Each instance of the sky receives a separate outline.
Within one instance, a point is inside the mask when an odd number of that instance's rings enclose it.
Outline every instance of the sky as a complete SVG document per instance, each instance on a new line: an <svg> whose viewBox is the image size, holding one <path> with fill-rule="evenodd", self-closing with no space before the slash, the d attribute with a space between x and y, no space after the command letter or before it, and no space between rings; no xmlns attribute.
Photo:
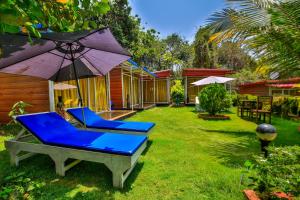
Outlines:
<svg viewBox="0 0 300 200"><path fill-rule="evenodd" d="M220 10L226 7L225 0L159 0L129 0L130 5L133 10L132 14L134 15L137 14L142 20L142 25L146 28L153 28L161 33L161 37L165 37L173 33L177 33L181 35L190 42L194 40L195 34L200 26L205 24L210 15L216 11Z"/></svg>

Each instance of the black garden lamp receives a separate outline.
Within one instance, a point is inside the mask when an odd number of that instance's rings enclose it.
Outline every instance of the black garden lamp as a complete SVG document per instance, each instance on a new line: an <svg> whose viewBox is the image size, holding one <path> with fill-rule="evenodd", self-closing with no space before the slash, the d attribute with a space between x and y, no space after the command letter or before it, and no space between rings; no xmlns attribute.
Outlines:
<svg viewBox="0 0 300 200"><path fill-rule="evenodd" d="M275 127L269 124L260 124L256 129L256 133L261 143L261 151L264 152L265 157L269 156L268 155L267 146L268 148L269 143L274 140L277 136L276 129Z"/></svg>

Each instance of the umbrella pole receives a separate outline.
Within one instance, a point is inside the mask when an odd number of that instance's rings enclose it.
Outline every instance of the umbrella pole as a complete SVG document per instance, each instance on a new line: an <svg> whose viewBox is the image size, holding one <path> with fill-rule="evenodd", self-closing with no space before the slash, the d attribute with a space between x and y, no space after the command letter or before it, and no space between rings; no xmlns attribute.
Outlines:
<svg viewBox="0 0 300 200"><path fill-rule="evenodd" d="M73 53L71 46L73 44L69 44L69 46L71 54L71 59L73 68L76 81L77 88L79 100L82 112L83 119L84 125L85 130L86 128L86 122L83 106L83 102L81 93L80 88L79 80L77 70L75 65L75 61Z"/></svg>

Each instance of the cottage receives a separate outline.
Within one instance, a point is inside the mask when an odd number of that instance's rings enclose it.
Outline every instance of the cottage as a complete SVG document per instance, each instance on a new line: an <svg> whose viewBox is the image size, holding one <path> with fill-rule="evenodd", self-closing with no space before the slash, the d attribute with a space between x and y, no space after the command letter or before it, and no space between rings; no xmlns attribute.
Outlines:
<svg viewBox="0 0 300 200"><path fill-rule="evenodd" d="M196 86L192 85L192 83L207 77L212 76L219 76L224 77L230 75L234 73L232 70L226 69L215 69L197 68L185 68L187 69L183 69L182 76L184 81L185 97L185 104L194 104L195 102L195 98L204 86Z"/></svg>
<svg viewBox="0 0 300 200"><path fill-rule="evenodd" d="M242 94L248 94L260 96L268 96L285 95L298 96L300 95L299 88L300 81L300 77L295 77L297 78L293 78L282 80L267 80L248 83L246 83L239 85L238 93Z"/></svg>
<svg viewBox="0 0 300 200"><path fill-rule="evenodd" d="M137 110L150 108L158 104L170 104L170 86L171 70L160 71L152 73L147 68L143 67L137 67L128 63L123 63L123 64L114 69L109 73L110 79L110 92L112 108L115 109L137 109Z"/></svg>

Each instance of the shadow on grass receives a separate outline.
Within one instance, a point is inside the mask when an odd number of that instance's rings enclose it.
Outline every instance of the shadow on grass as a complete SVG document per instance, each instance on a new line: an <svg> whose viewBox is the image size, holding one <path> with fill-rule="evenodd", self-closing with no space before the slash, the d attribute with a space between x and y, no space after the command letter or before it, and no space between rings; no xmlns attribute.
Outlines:
<svg viewBox="0 0 300 200"><path fill-rule="evenodd" d="M153 143L153 141L152 140L148 140L147 143L147 145L145 149L142 153L142 155L146 155L146 154L149 150L151 146Z"/></svg>
<svg viewBox="0 0 300 200"><path fill-rule="evenodd" d="M200 130L211 133L230 134L234 140L224 141L219 140L209 146L209 153L219 158L221 163L229 167L238 167L243 165L246 160L252 160L253 155L257 155L261 154L260 149L260 143L257 138L255 132L247 131L240 131L222 130L202 129ZM276 146L292 146L300 144L300 134L297 129L298 123L291 121L278 118L274 118L273 123L277 130L278 135L275 141L270 144Z"/></svg>
<svg viewBox="0 0 300 200"><path fill-rule="evenodd" d="M225 141L219 140L214 142L209 145L209 154L210 154L218 158L220 163L228 167L235 168L239 168L243 166L246 160L251 160L253 154L259 154L259 143L256 137L254 132L248 131L234 131L220 130L200 129L204 131L211 133L226 134L231 136L231 140L223 140Z"/></svg>
<svg viewBox="0 0 300 200"><path fill-rule="evenodd" d="M240 137L242 136L249 135L249 136L254 134L254 132L248 131L231 131L221 130L217 130L207 129L199 128L199 130L207 132L223 133L228 134L233 134L235 136L240 136Z"/></svg>
<svg viewBox="0 0 300 200"><path fill-rule="evenodd" d="M229 110L226 111L224 111L220 114L234 114L236 113Z"/></svg>
<svg viewBox="0 0 300 200"><path fill-rule="evenodd" d="M237 168L243 167L244 164L246 160L251 160L253 159L253 155L257 155L260 154L260 147L258 141L251 139L253 140L251 140L247 142L242 142L236 143L238 142L230 143L226 143L218 142L211 146L212 149L211 154L215 156L220 159L221 164L222 164L228 167Z"/></svg>
<svg viewBox="0 0 300 200"><path fill-rule="evenodd" d="M85 199L112 199L115 192L127 193L131 190L136 179L143 168L144 164L140 162L138 162L124 184L124 189L118 189L112 187L112 174L108 168L103 164L84 161L77 165L73 168L66 172L66 177L61 177L57 175L56 176L54 163L48 155L37 155L20 162L19 167L10 167L8 152L5 150L0 152L0 158L1 162L0 167L0 178L3 178L12 174L12 173L25 172L26 177L36 182L42 182L47 183L43 187L36 191L32 191L32 195L38 197L42 196L42 199Z"/></svg>

